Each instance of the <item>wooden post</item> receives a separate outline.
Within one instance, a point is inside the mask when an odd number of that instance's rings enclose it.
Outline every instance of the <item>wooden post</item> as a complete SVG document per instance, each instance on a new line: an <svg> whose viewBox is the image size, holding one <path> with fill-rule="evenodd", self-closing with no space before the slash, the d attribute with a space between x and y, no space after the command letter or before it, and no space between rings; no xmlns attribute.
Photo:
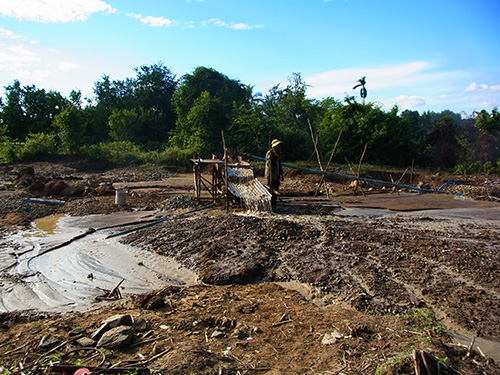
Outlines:
<svg viewBox="0 0 500 375"><path fill-rule="evenodd" d="M367 148L367 142L364 147L364 150L361 157L358 165L358 169L356 175L356 185L354 190L354 194L356 194L358 185L359 185L360 170L363 159ZM364 195L363 189L361 188L362 194Z"/></svg>
<svg viewBox="0 0 500 375"><path fill-rule="evenodd" d="M338 137L335 144L330 156L327 164L325 168L325 171L328 171L332 158L335 152L337 147L342 133L342 128L339 133ZM323 174L317 188L315 193L315 197L316 197L321 187L321 186L325 179L325 174ZM329 194L327 189L327 199Z"/></svg>
<svg viewBox="0 0 500 375"><path fill-rule="evenodd" d="M225 186L225 194L226 198L225 202L226 212L229 212L229 187L228 189L229 180L227 162L227 150L225 142L224 133L223 129L221 131L223 144L224 154L224 166Z"/></svg>
<svg viewBox="0 0 500 375"><path fill-rule="evenodd" d="M315 151L318 161L319 166L321 171L324 172L320 157L316 142L315 143L314 136L312 126L308 118L308 123L311 135L312 140L315 150Z"/></svg>

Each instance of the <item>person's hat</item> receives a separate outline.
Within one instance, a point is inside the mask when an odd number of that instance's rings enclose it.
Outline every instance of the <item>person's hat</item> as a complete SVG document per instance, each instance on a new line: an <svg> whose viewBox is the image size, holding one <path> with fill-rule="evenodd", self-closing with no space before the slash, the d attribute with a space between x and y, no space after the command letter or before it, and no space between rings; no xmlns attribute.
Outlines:
<svg viewBox="0 0 500 375"><path fill-rule="evenodd" d="M280 140L276 139L274 139L271 144L271 147L274 148L280 144L282 144L282 142Z"/></svg>

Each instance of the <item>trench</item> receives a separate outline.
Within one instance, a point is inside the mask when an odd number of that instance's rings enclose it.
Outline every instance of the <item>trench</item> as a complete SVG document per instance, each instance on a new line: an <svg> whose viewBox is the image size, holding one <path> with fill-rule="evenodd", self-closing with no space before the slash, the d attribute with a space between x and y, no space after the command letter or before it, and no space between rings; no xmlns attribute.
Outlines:
<svg viewBox="0 0 500 375"><path fill-rule="evenodd" d="M0 312L25 310L54 311L85 310L92 306L96 297L104 295L120 283L120 291L122 295L142 293L169 285L190 285L196 283L196 275L170 258L153 252L122 244L115 238L105 238L110 234L109 230L88 231L90 227L101 227L128 222L144 217L143 213L122 215L91 215L87 217L71 217L60 215L37 219L30 230L14 234L4 239L4 245L0 250L0 296ZM76 241L70 240L77 237Z"/></svg>

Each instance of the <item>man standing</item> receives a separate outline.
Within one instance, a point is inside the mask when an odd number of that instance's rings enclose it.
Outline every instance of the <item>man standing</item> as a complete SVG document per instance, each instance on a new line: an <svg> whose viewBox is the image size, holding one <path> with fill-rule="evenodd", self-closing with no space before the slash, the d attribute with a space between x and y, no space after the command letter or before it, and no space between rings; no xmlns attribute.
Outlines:
<svg viewBox="0 0 500 375"><path fill-rule="evenodd" d="M266 157L265 176L267 179L268 186L272 195L271 202L272 210L275 211L277 203L277 196L279 192L280 181L283 181L283 171L281 163L282 142L278 139L274 139L271 144L271 149L267 152Z"/></svg>

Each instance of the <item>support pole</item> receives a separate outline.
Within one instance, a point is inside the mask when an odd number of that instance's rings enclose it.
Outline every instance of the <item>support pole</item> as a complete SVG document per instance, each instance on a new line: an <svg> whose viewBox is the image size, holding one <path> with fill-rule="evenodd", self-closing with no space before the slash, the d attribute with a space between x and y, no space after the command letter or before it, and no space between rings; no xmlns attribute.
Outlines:
<svg viewBox="0 0 500 375"><path fill-rule="evenodd" d="M226 212L229 212L229 190L228 186L229 180L228 174L227 159L227 150L225 142L224 132L225 131L221 130L222 138L224 153L224 166L225 186L225 202Z"/></svg>

